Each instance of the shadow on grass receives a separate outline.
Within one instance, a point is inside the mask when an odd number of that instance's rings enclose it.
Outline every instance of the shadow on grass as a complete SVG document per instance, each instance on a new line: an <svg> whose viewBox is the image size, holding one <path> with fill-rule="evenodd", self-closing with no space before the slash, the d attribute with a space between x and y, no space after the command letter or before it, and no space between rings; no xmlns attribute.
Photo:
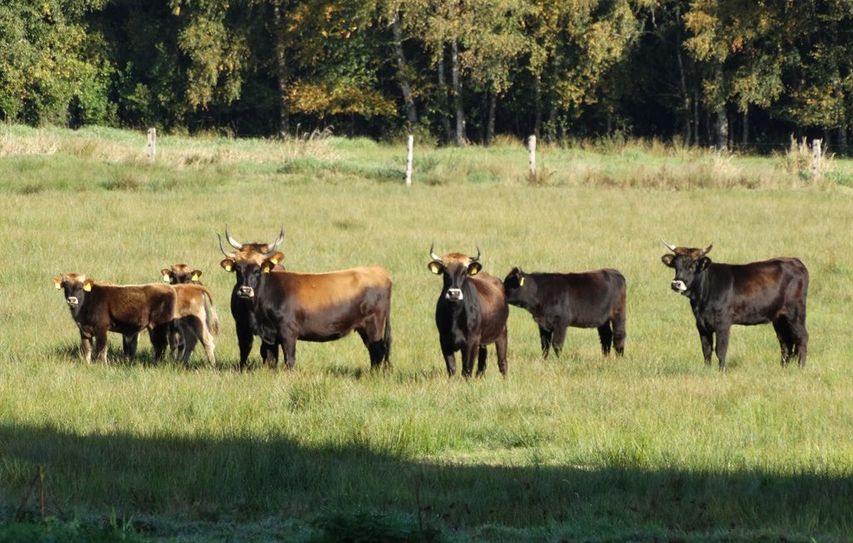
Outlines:
<svg viewBox="0 0 853 543"><path fill-rule="evenodd" d="M6 508L18 506L38 465L44 466L50 502L61 511L85 511L128 516L150 515L209 522L241 522L271 517L310 522L318 512L364 510L397 513L439 524L448 530L469 533L482 527L496 527L552 530L549 538L588 536L637 540L724 531L724 539L768 529L773 537L843 539L853 530L850 498L853 494L853 477L812 474L781 475L755 471L726 473L673 470L650 471L629 464L591 469L570 466L508 467L424 463L355 445L336 447L303 447L286 438L181 439L172 437L144 438L127 435L77 435L50 428L0 424L0 496Z"/></svg>

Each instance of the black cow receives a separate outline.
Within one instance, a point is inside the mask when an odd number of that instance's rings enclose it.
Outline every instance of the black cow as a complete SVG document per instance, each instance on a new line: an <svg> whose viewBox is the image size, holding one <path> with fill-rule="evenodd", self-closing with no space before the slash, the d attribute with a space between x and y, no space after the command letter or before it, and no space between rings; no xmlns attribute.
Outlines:
<svg viewBox="0 0 853 543"><path fill-rule="evenodd" d="M667 266L675 269L675 277L670 287L689 298L701 340L705 364L710 366L713 337L716 333L715 348L721 372L725 370L725 361L729 340L730 328L733 324L752 325L772 322L781 347L781 363L783 367L797 354L799 366L804 367L806 362L808 338L805 322L809 273L798 258L779 258L740 265L714 263L706 256L713 246L706 249L678 247L663 243L673 254L664 254L661 261Z"/></svg>
<svg viewBox="0 0 853 543"><path fill-rule="evenodd" d="M543 359L552 345L555 353L559 357L566 335L567 327L597 328L603 353L606 357L614 345L617 355L623 355L626 336L626 282L624 276L616 269L604 269L580 273L527 273L516 267L505 277L504 284L508 304L528 310L539 327Z"/></svg>
<svg viewBox="0 0 853 543"><path fill-rule="evenodd" d="M226 252L223 246L221 237L217 234L219 241L219 247L225 258L220 264L228 272L237 271L235 285L232 290L231 301L231 312L234 319L240 354L240 367L241 371L245 368L253 343L254 336L259 334L255 319L252 300L242 297L239 292L241 283L240 267L236 264L249 263L258 266L265 260L275 253L277 248L284 241L284 232L282 227L278 236L273 243L241 243L232 237L226 224L225 231L227 241L235 250L231 253ZM277 350L274 345L265 344L262 339L260 351L262 360L267 360L269 356L277 357ZM276 267L276 271L283 271L282 267Z"/></svg>
<svg viewBox="0 0 853 543"><path fill-rule="evenodd" d="M462 350L462 375L469 378L472 374L474 358L478 360L477 376L482 376L486 366L488 344L495 343L500 373L505 376L507 372L507 328L508 308L501 281L482 270L479 248L476 256L472 257L459 253L451 253L441 257L437 256L431 246L428 268L432 273L443 276L443 287L436 305L435 321L438 329L441 349L449 376L453 376L456 372L455 351Z"/></svg>
<svg viewBox="0 0 853 543"><path fill-rule="evenodd" d="M296 340L323 342L339 339L354 330L358 333L369 352L371 367L390 367L391 330L390 325L391 278L387 271L380 267L361 267L324 273L295 273L287 271L273 271L284 256L281 252L277 252L261 263L223 261L223 267L236 271L238 278L238 295L252 307L259 334L264 344L271 346L266 355L267 363L273 368L278 360L275 351L281 344L289 370L295 366Z"/></svg>

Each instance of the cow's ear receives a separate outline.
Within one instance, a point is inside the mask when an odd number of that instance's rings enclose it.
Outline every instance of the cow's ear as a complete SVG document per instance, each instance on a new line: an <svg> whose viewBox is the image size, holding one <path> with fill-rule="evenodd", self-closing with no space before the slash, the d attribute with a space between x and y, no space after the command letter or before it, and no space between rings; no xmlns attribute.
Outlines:
<svg viewBox="0 0 853 543"><path fill-rule="evenodd" d="M468 267L468 268L467 272L469 276L473 276L478 274L481 270L482 269L482 265L478 262L472 262Z"/></svg>
<svg viewBox="0 0 853 543"><path fill-rule="evenodd" d="M284 260L284 255L282 252L278 251L275 253L270 257L267 259L273 263L273 265L277 265L278 264Z"/></svg>
<svg viewBox="0 0 853 543"><path fill-rule="evenodd" d="M165 269L161 269L161 273L163 281L166 282L170 282L171 280L171 270L164 268Z"/></svg>
<svg viewBox="0 0 853 543"><path fill-rule="evenodd" d="M703 257L699 260L698 265L698 269L701 271L707 269L711 263L711 259L707 257Z"/></svg>
<svg viewBox="0 0 853 543"><path fill-rule="evenodd" d="M55 289L61 289L62 287L62 280L61 276L57 276L52 279Z"/></svg>
<svg viewBox="0 0 853 543"><path fill-rule="evenodd" d="M93 281L90 279L86 279L83 284L83 290L86 292L91 292L93 284Z"/></svg>
<svg viewBox="0 0 853 543"><path fill-rule="evenodd" d="M223 269L225 269L225 271L232 272L234 268L234 262L231 258L226 258L221 261L220 264Z"/></svg>
<svg viewBox="0 0 853 543"><path fill-rule="evenodd" d="M439 275L443 273L443 266L440 262L434 261L432 261L428 263L428 269L434 274Z"/></svg>
<svg viewBox="0 0 853 543"><path fill-rule="evenodd" d="M198 282L200 277L203 273L199 270L193 270L191 277L191 281Z"/></svg>
<svg viewBox="0 0 853 543"><path fill-rule="evenodd" d="M675 255L670 254L666 254L661 257L661 259L662 263L667 266L672 268L673 266L674 268L674 261Z"/></svg>
<svg viewBox="0 0 853 543"><path fill-rule="evenodd" d="M276 265L276 262L272 259L267 259L261 264L260 268L262 273L270 273Z"/></svg>

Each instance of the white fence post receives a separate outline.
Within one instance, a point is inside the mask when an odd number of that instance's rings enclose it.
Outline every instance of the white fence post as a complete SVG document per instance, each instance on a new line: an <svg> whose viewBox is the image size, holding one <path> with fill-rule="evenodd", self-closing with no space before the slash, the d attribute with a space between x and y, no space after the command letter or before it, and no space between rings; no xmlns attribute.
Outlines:
<svg viewBox="0 0 853 543"><path fill-rule="evenodd" d="M149 128L147 134L147 152L149 161L154 162L156 155L156 141L157 137L156 132L156 128Z"/></svg>
<svg viewBox="0 0 853 543"><path fill-rule="evenodd" d="M536 135L531 135L528 139L529 163L529 174L531 179L535 179L536 175Z"/></svg>
<svg viewBox="0 0 853 543"><path fill-rule="evenodd" d="M407 154L406 173L405 182L407 187L411 187L412 177L413 155L413 148L414 136L410 134L407 139Z"/></svg>
<svg viewBox="0 0 853 543"><path fill-rule="evenodd" d="M821 175L821 153L822 155L821 147L822 139L814 139L812 147L813 156L812 163L812 171L814 179L820 179Z"/></svg>

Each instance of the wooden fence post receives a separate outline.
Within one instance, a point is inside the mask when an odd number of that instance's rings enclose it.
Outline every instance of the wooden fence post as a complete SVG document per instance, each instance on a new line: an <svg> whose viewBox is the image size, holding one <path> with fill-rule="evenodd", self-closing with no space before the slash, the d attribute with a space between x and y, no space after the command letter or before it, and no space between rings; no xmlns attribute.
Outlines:
<svg viewBox="0 0 853 543"><path fill-rule="evenodd" d="M407 139L407 155L406 172L405 183L407 187L411 187L412 177L413 155L413 148L414 136L410 134Z"/></svg>
<svg viewBox="0 0 853 543"><path fill-rule="evenodd" d="M812 150L813 155L812 162L812 167L813 179L820 179L821 175L821 143L822 143L821 139L813 139Z"/></svg>
<svg viewBox="0 0 853 543"><path fill-rule="evenodd" d="M149 161L154 162L156 155L156 128L149 128L147 134L147 152Z"/></svg>
<svg viewBox="0 0 853 543"><path fill-rule="evenodd" d="M536 175L536 135L531 135L528 139L529 165L529 175L531 179L535 179Z"/></svg>

